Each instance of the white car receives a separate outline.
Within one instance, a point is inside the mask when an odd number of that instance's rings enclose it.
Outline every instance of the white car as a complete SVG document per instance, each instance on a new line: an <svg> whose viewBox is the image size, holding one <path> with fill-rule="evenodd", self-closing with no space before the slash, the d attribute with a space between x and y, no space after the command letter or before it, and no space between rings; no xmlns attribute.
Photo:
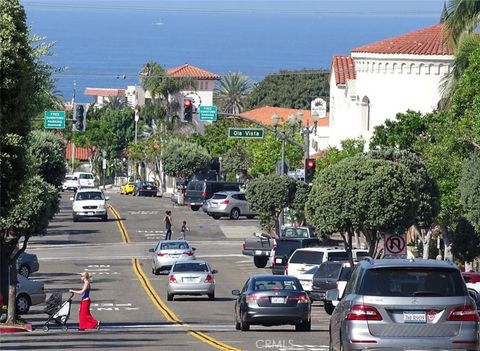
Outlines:
<svg viewBox="0 0 480 351"><path fill-rule="evenodd" d="M100 217L104 222L108 220L107 210L107 206L106 201L110 198L105 196L103 192L99 189L88 188L84 188L77 191L74 197L69 199L74 202L72 207L73 211L73 221L76 222L81 218L92 217Z"/></svg>
<svg viewBox="0 0 480 351"><path fill-rule="evenodd" d="M17 275L17 279L18 281L17 286L16 305L17 313L22 314L27 313L32 305L36 305L41 304L45 302L46 296L44 289L44 283L39 281L34 280L30 280L21 275Z"/></svg>
<svg viewBox="0 0 480 351"><path fill-rule="evenodd" d="M476 282L478 283L466 283L467 288L471 290L473 290L478 294L480 294L480 282Z"/></svg>
<svg viewBox="0 0 480 351"><path fill-rule="evenodd" d="M86 187L88 188L95 187L95 182L94 177L92 173L84 172L76 172L73 174L78 180L78 188L82 188Z"/></svg>
<svg viewBox="0 0 480 351"><path fill-rule="evenodd" d="M69 174L65 176L65 179L62 185L62 191L68 191L66 190L76 191L78 187L78 179L75 175L71 174Z"/></svg>
<svg viewBox="0 0 480 351"><path fill-rule="evenodd" d="M298 278L304 290L305 290L309 295L312 290L313 281L313 277L315 273L318 269L318 265L308 270L302 274L298 275Z"/></svg>

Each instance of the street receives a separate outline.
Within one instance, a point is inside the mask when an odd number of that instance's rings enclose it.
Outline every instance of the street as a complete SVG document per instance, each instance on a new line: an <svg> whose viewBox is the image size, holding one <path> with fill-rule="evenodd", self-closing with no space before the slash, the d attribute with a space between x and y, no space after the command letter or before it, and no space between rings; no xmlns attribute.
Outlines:
<svg viewBox="0 0 480 351"><path fill-rule="evenodd" d="M294 326L269 327L253 326L250 332L236 331L234 327L234 299L230 290L240 289L250 274L270 273L269 269L259 269L254 267L252 258L241 255L242 240L258 229L258 221L244 219L233 221L228 219L214 220L201 211L195 212L185 207L175 207L169 198L153 198L122 196L114 190L107 190L111 207L108 223L90 219L73 223L71 216L70 192L62 195L61 210L50 224L47 236L31 238L27 251L38 256L40 264L40 271L32 275L32 279L43 280L49 298L51 292L58 290L78 289L81 285L79 273L86 271L92 275L92 315L102 322L102 330L78 332L78 296L74 297L68 331L64 332L54 325L48 332L41 330L47 315L42 312L43 306L33 306L28 314L23 317L34 326L34 332L2 336L1 345L2 350L54 350L79 349L162 350L259 350L263 349L284 350L328 350L328 319L321 304L315 303L312 309L312 332L295 332ZM177 297L171 302L166 301L167 275L154 276L151 272L150 256L148 252L163 236L163 215L168 208L172 211L174 227L172 238L178 238L181 221L186 220L191 231L187 233L187 239L196 249L196 256L207 261L220 272L216 275L216 301L208 301L207 297Z"/></svg>

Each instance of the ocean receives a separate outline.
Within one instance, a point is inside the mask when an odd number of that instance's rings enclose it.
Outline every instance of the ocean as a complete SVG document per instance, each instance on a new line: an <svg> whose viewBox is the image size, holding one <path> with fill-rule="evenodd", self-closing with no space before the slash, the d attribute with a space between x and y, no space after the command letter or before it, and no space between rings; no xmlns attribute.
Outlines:
<svg viewBox="0 0 480 351"><path fill-rule="evenodd" d="M21 2L25 6L29 26L34 34L46 37L45 41L56 43L52 50L53 55L45 58L47 62L66 69L57 75L57 88L69 102L72 98L74 80L77 86L77 102L91 102L93 97L82 95L85 87L106 88L120 88L139 83L138 72L147 61L156 61L166 69L188 63L221 75L231 72L241 72L257 83L267 75L283 69L292 70L330 68L332 56L338 54L349 54L352 48L438 23L444 0L331 0L327 1L261 0L254 1L224 0L205 1L103 0L26 0Z"/></svg>

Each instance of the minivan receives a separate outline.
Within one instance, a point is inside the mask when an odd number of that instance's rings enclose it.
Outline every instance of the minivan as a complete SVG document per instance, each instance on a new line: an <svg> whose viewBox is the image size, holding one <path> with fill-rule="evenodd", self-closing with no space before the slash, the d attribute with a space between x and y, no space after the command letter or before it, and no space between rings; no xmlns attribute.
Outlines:
<svg viewBox="0 0 480 351"><path fill-rule="evenodd" d="M188 183L187 188L185 192L184 203L190 206L193 211L198 211L202 206L204 202L212 197L214 193L228 191L240 191L242 183L236 182L211 181L205 180L193 180Z"/></svg>

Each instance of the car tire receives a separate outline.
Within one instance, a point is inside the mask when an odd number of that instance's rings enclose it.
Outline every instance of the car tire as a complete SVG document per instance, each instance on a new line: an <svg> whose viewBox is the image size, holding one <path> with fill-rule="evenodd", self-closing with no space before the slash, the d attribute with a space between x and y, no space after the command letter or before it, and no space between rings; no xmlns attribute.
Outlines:
<svg viewBox="0 0 480 351"><path fill-rule="evenodd" d="M20 294L16 299L16 309L18 314L24 314L28 312L30 308L31 304L31 302L29 296L25 294Z"/></svg>
<svg viewBox="0 0 480 351"><path fill-rule="evenodd" d="M334 351L333 342L331 335L331 332L329 332L329 351Z"/></svg>
<svg viewBox="0 0 480 351"><path fill-rule="evenodd" d="M28 265L25 264L19 267L18 273L26 278L28 278L30 274L30 269Z"/></svg>
<svg viewBox="0 0 480 351"><path fill-rule="evenodd" d="M108 222L108 215L106 214L102 217L102 221L106 222L107 220Z"/></svg>
<svg viewBox="0 0 480 351"><path fill-rule="evenodd" d="M210 215L212 216L212 218L216 219L214 220L218 220L222 217L218 215L212 215L214 214Z"/></svg>
<svg viewBox="0 0 480 351"><path fill-rule="evenodd" d="M296 325L295 327L296 331L310 331L311 329L311 321L310 319L308 320L302 321L302 323Z"/></svg>
<svg viewBox="0 0 480 351"><path fill-rule="evenodd" d="M239 322L236 320L235 323L235 330L240 330L241 326Z"/></svg>
<svg viewBox="0 0 480 351"><path fill-rule="evenodd" d="M246 215L247 219L254 219L255 216L253 215L247 215L247 217Z"/></svg>
<svg viewBox="0 0 480 351"><path fill-rule="evenodd" d="M191 210L196 212L197 211L200 209L200 206L196 205L191 205Z"/></svg>
<svg viewBox="0 0 480 351"><path fill-rule="evenodd" d="M246 312L244 312L241 314L240 329L242 331L248 331L250 330L250 326L246 321Z"/></svg>
<svg viewBox="0 0 480 351"><path fill-rule="evenodd" d="M167 301L173 301L174 295L172 294L168 294L167 292Z"/></svg>
<svg viewBox="0 0 480 351"><path fill-rule="evenodd" d="M73 218L73 222L77 222L78 221L78 217L77 216L73 216L72 220Z"/></svg>
<svg viewBox="0 0 480 351"><path fill-rule="evenodd" d="M255 267L260 268L265 268L268 262L268 257L262 256L254 256L254 263Z"/></svg>
<svg viewBox="0 0 480 351"><path fill-rule="evenodd" d="M214 292L210 294L208 294L208 297L210 301L214 301L215 299L215 293Z"/></svg>
<svg viewBox="0 0 480 351"><path fill-rule="evenodd" d="M155 275L159 275L159 270L155 268L152 268L152 273Z"/></svg>
<svg viewBox="0 0 480 351"><path fill-rule="evenodd" d="M238 208L234 208L231 210L230 217L230 218L234 220L238 220L240 216L240 210Z"/></svg>
<svg viewBox="0 0 480 351"><path fill-rule="evenodd" d="M328 302L324 302L324 308L325 312L329 315L332 315L335 308L335 307L332 303Z"/></svg>

